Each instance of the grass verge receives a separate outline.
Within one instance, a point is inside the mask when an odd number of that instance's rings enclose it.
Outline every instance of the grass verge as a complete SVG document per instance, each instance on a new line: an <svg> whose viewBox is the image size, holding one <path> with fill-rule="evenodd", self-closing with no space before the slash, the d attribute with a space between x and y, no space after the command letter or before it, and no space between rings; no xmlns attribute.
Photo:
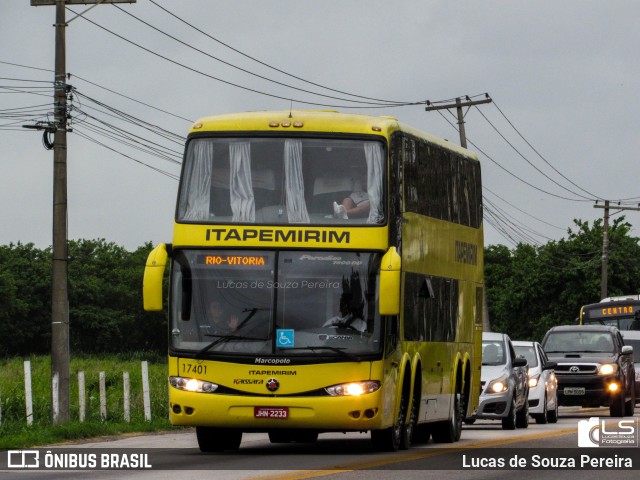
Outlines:
<svg viewBox="0 0 640 480"><path fill-rule="evenodd" d="M134 432L152 432L172 429L168 420L167 364L165 358L156 354L137 353L128 355L98 356L83 356L70 359L70 423L53 426L50 421L51 411L50 358L46 356L34 356L27 358L0 359L0 449L25 448L107 435L115 435ZM24 360L29 360L31 365L33 409L33 424L27 425L24 365ZM151 421L145 420L142 384L141 361L148 361L151 416ZM100 411L99 372L105 372L107 416L103 421ZM128 372L130 380L130 422L126 422L124 416L124 387L123 372ZM85 374L85 421L79 422L80 410L78 375L81 370Z"/></svg>

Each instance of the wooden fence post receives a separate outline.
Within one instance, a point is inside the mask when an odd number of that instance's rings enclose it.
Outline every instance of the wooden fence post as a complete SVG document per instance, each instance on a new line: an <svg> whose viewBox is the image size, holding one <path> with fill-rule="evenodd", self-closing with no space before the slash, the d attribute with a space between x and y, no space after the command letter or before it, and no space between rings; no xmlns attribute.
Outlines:
<svg viewBox="0 0 640 480"><path fill-rule="evenodd" d="M59 398L59 372L55 372L52 377L51 381L52 395L51 397L52 401L52 423L57 426L60 411Z"/></svg>
<svg viewBox="0 0 640 480"><path fill-rule="evenodd" d="M129 372L123 372L123 383L124 393L123 391L124 397L124 420L129 423L130 421L130 383Z"/></svg>
<svg viewBox="0 0 640 480"><path fill-rule="evenodd" d="M79 406L79 421L84 423L86 414L86 406L85 383L85 376L83 371L78 371L78 384Z"/></svg>
<svg viewBox="0 0 640 480"><path fill-rule="evenodd" d="M106 386L105 372L99 372L99 386L100 408L100 416L102 421L105 421L107 417L106 394Z"/></svg>
<svg viewBox="0 0 640 480"><path fill-rule="evenodd" d="M150 395L149 390L148 365L147 361L143 361L141 366L142 368L143 400L145 420L150 421L151 419Z"/></svg>
<svg viewBox="0 0 640 480"><path fill-rule="evenodd" d="M29 360L25 361L24 362L25 393L26 420L28 425L32 425L33 421L33 410L32 395L31 372L31 365Z"/></svg>

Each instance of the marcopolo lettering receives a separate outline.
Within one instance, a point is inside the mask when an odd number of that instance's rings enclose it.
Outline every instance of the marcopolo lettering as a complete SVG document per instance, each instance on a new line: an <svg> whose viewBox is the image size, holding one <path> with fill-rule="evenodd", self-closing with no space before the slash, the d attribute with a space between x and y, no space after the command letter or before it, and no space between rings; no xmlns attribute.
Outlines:
<svg viewBox="0 0 640 480"><path fill-rule="evenodd" d="M324 230L300 230L278 229L243 229L241 230L233 228L212 228L206 230L205 241L239 241L243 242L247 241L256 240L263 242L306 243L327 243L346 244L350 243L350 232L343 232Z"/></svg>

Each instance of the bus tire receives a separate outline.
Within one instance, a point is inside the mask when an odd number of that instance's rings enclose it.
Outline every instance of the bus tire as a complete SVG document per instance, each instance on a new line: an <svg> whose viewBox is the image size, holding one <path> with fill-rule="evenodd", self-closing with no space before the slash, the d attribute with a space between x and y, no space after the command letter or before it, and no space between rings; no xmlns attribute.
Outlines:
<svg viewBox="0 0 640 480"><path fill-rule="evenodd" d="M440 443L451 443L456 442L460 439L461 435L463 419L464 415L462 409L463 401L459 392L454 395L454 403L452 415L452 418L443 422L437 422L434 426L432 433L434 441Z"/></svg>
<svg viewBox="0 0 640 480"><path fill-rule="evenodd" d="M430 440L432 429L432 424L416 424L413 434L412 441L415 444L427 444Z"/></svg>
<svg viewBox="0 0 640 480"><path fill-rule="evenodd" d="M235 429L218 428L210 427L196 427L196 434L198 443L200 450L204 453L219 452L227 450L238 450L242 439L242 431Z"/></svg>
<svg viewBox="0 0 640 480"><path fill-rule="evenodd" d="M400 449L408 449L414 440L417 424L419 405L419 398L414 394L410 403L401 438Z"/></svg>
<svg viewBox="0 0 640 480"><path fill-rule="evenodd" d="M371 430L371 438L374 448L379 451L386 451L393 452L402 447L402 437L405 431L405 423L407 407L406 403L406 394L403 387L400 402L400 406L398 410L398 414L394 425L382 430Z"/></svg>

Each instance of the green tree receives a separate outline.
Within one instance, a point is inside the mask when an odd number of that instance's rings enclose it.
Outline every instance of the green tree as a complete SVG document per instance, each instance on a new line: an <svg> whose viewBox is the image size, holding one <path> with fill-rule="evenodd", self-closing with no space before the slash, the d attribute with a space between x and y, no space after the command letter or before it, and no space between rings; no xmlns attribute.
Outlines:
<svg viewBox="0 0 640 480"><path fill-rule="evenodd" d="M600 293L601 256L603 232L602 220L595 220L591 226L586 222L575 220L573 229L569 229L565 238L536 247L520 243L513 250L501 245L487 247L485 254L485 277L489 314L492 330L505 332L515 339L525 339L540 340L551 326L574 323L582 305L598 301ZM610 296L638 292L640 281L640 248L638 239L629 235L631 226L620 217L613 221L609 231L610 245L608 284Z"/></svg>
<svg viewBox="0 0 640 480"><path fill-rule="evenodd" d="M32 244L12 243L7 246L0 246L0 314L0 355L25 355L31 353L44 353L48 351L48 340L50 336L51 302L51 249L39 250Z"/></svg>
<svg viewBox="0 0 640 480"><path fill-rule="evenodd" d="M70 335L72 351L93 352L120 352L162 348L166 346L166 322L163 322L164 315L145 313L142 307L142 282L146 256L151 249L151 245L147 244L132 253L113 243L108 243L103 239L97 240L81 240L69 242L69 271Z"/></svg>

